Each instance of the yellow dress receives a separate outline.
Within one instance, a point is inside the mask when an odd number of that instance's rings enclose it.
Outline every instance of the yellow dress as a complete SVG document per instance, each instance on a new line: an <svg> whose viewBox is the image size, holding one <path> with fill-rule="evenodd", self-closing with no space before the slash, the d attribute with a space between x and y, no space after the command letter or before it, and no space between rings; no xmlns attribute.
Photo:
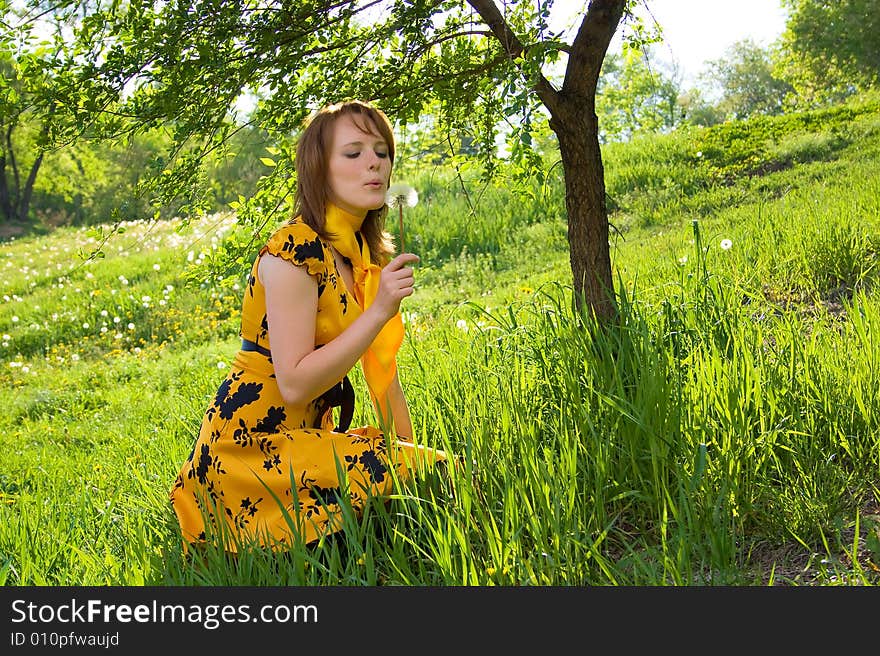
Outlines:
<svg viewBox="0 0 880 656"><path fill-rule="evenodd" d="M238 541L245 540L276 548L302 540L305 544L341 528L340 499L347 496L358 513L370 495L388 495L392 486L392 467L398 479L406 479L417 466L445 459L445 453L398 439L389 444L377 427L337 428L333 409L340 384L303 408L285 404L275 380L270 350L264 288L256 275L260 257L255 258L242 303L241 330L243 345L255 350L239 350L229 372L203 417L200 432L169 493L186 544L220 538L228 551L236 551ZM319 287L315 337L316 349L341 334L362 312L337 270L330 246L306 224L295 218L277 230L258 254L271 253L307 270Z"/></svg>

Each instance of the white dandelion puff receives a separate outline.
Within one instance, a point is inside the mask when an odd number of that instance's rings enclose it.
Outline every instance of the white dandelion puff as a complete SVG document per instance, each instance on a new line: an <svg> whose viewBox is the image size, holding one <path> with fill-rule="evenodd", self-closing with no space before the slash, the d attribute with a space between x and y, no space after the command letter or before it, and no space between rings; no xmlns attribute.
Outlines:
<svg viewBox="0 0 880 656"><path fill-rule="evenodd" d="M723 239L720 243L720 248L724 250L728 250L731 249L732 245L732 241L729 239Z"/></svg>
<svg viewBox="0 0 880 656"><path fill-rule="evenodd" d="M418 202L418 194L412 186L404 183L396 183L391 185L386 193L386 202L390 208L398 207L399 211L399 231L401 252L404 252L405 246L403 216L403 207L414 207Z"/></svg>
<svg viewBox="0 0 880 656"><path fill-rule="evenodd" d="M411 186L404 183L397 183L390 185L386 193L386 202L390 208L401 207L414 207L418 202L418 192Z"/></svg>

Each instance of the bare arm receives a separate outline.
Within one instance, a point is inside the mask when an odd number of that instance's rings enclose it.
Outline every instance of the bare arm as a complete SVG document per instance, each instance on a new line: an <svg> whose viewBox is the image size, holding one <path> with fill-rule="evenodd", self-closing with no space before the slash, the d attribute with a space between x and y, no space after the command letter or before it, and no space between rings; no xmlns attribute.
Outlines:
<svg viewBox="0 0 880 656"><path fill-rule="evenodd" d="M406 398L402 389L398 375L396 374L387 392L386 400L390 408L392 421L397 437L406 441L412 441L414 432ZM375 409L378 417L382 417L387 414L387 410L381 410L374 404Z"/></svg>
<svg viewBox="0 0 880 656"><path fill-rule="evenodd" d="M402 254L395 258L383 269L377 295L372 305L342 333L320 349L315 349L315 327L318 300L317 283L304 269L273 255L266 254L261 259L257 272L265 289L268 328L276 379L282 396L287 403L296 406L303 406L319 396L343 378L357 362L389 319L397 313L401 300L413 293L413 271L404 265L419 259L413 254Z"/></svg>

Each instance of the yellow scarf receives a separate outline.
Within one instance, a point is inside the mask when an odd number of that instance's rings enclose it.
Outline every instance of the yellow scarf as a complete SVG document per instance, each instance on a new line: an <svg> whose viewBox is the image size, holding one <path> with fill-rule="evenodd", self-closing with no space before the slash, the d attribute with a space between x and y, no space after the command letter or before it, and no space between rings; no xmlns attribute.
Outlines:
<svg viewBox="0 0 880 656"><path fill-rule="evenodd" d="M353 294L362 311L371 305L378 291L381 267L371 262L369 246L366 241L358 232L364 219L353 215L328 202L325 217L325 231L331 235L331 245L351 262L354 284ZM363 373L372 395L384 413L385 405L385 394L396 374L396 355L403 341L404 333L402 318L398 311L385 325L361 358Z"/></svg>

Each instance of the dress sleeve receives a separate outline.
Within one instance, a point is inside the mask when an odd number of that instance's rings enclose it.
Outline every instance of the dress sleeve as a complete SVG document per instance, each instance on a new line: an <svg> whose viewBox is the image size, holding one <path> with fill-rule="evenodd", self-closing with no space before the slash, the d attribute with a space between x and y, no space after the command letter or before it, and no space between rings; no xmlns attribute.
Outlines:
<svg viewBox="0 0 880 656"><path fill-rule="evenodd" d="M269 253L282 258L297 266L305 266L311 275L322 277L326 270L324 243L310 226L298 221L294 221L277 230L261 249L259 254Z"/></svg>

